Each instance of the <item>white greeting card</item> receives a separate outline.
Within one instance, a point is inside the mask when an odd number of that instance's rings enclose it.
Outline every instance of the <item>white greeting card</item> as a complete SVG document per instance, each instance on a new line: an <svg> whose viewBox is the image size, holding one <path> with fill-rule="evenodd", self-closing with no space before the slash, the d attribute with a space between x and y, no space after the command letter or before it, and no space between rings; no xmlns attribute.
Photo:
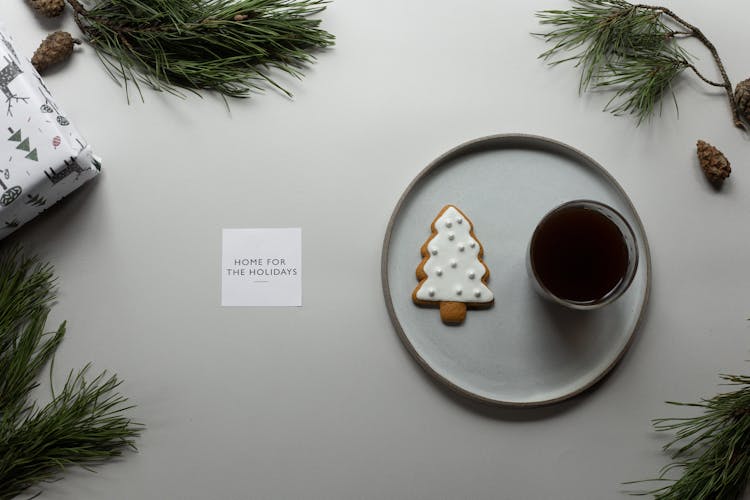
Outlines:
<svg viewBox="0 0 750 500"><path fill-rule="evenodd" d="M222 236L222 295L221 300L222 306L302 306L301 267L301 228L252 228L250 229L224 229Z"/></svg>

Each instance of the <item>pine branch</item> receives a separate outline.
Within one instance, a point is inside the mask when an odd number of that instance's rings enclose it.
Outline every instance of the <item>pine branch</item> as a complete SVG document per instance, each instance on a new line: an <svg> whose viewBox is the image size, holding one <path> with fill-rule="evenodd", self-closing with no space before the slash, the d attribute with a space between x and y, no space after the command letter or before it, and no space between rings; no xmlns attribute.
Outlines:
<svg viewBox="0 0 750 500"><path fill-rule="evenodd" d="M103 372L90 381L85 381L88 365L74 375L72 371L61 393L50 403L38 411L28 411L25 418L16 417L12 423L4 418L0 428L0 446L3 450L0 462L0 498L10 498L23 492L37 483L54 479L60 475L65 467L73 465L91 466L110 458L120 456L124 447L134 448L134 438L142 427L122 415L128 409L127 400L115 392L121 383L115 376L107 377Z"/></svg>
<svg viewBox="0 0 750 500"><path fill-rule="evenodd" d="M661 99L664 94L671 93L676 107L677 103L671 88L672 82L687 66L678 60L668 56L656 56L644 55L637 59L625 59L614 62L604 71L597 75L598 80L596 85L600 88L614 87L616 92L605 108L617 115L630 113L637 116L638 124L654 113L658 104L661 109Z"/></svg>
<svg viewBox="0 0 750 500"><path fill-rule="evenodd" d="M313 52L334 45L334 37L319 27L320 20L309 18L325 10L325 0L100 0L88 9L78 0L67 0L73 9L76 21L111 75L126 86L132 81L140 93L141 83L155 90L181 95L180 88L197 93L204 90L213 90L230 97L245 97L270 85L290 95L272 76L275 70L301 79L303 68L314 60Z"/></svg>
<svg viewBox="0 0 750 500"><path fill-rule="evenodd" d="M635 116L639 124L652 115L665 95L671 95L676 105L671 83L688 68L707 84L723 88L728 96L735 126L744 129L729 79L717 50L701 30L678 16L672 11L662 7L640 4L632 4L623 0L570 0L574 5L570 10L550 10L537 12L541 24L551 27L550 31L538 34L553 46L539 56L554 65L573 60L581 70L579 93L591 89L615 89L614 97L604 108L617 114L629 113ZM705 77L693 63L689 54L680 47L679 40L688 37L696 38L710 51L722 78L722 82L715 82ZM573 53L565 57L560 54ZM675 30L672 25L680 26Z"/></svg>
<svg viewBox="0 0 750 500"><path fill-rule="evenodd" d="M65 467L72 465L90 466L120 454L125 447L132 447L143 426L124 416L130 408L126 399L117 392L120 382L115 376L108 376L103 373L87 381L88 365L75 373L71 372L61 391L53 396L50 403L40 409L29 399L31 391L38 386L37 378L44 367L53 357L65 334L65 322L55 332L45 333L45 325L55 293L55 278L51 266L14 248L0 254L0 499L10 499L40 482L52 480L60 476Z"/></svg>
<svg viewBox="0 0 750 500"><path fill-rule="evenodd" d="M721 375L728 385L740 387L733 392L723 393L698 403L667 402L676 406L699 408L704 412L696 417L658 419L654 421L655 430L663 432L674 432L676 437L665 446L664 450L671 453L674 462L663 468L656 479L632 482L628 484L658 481L667 481L668 485L648 491L633 494L642 495L653 495L656 500L731 500L739 498L745 490L750 478L750 376ZM679 469L683 473L677 480L670 479L670 473Z"/></svg>
<svg viewBox="0 0 750 500"><path fill-rule="evenodd" d="M50 265L39 263L35 258L20 254L20 249L15 248L0 255L0 417L22 407L30 392L38 385L35 380L41 369L50 358L61 341L64 334L64 323L53 335L45 334L44 327L50 305L55 297L55 279Z"/></svg>
<svg viewBox="0 0 750 500"><path fill-rule="evenodd" d="M693 66L692 68L701 79L711 85L720 86L724 88L728 98L733 118L734 125L739 128L746 130L745 126L740 118L739 108L732 90L732 85L718 51L714 45L699 28L687 22L671 10L663 7L639 4L637 8L649 9L655 12L661 13L669 17L675 22L684 27L688 31L684 32L672 32L675 33L687 33L691 36L697 39L709 50L722 78L722 84L716 84L709 81L704 77Z"/></svg>

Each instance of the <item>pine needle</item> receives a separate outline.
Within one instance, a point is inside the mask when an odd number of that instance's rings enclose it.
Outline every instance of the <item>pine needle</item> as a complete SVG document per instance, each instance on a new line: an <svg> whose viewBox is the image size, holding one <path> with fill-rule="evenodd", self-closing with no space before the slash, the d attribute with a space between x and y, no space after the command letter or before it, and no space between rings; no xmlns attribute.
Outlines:
<svg viewBox="0 0 750 500"><path fill-rule="evenodd" d="M540 56L556 64L567 61L576 61L576 66L581 68L579 91L602 88L615 88L616 93L604 109L618 114L632 113L639 123L651 115L664 94L671 92L671 81L689 65L686 53L675 44L671 29L661 20L659 12L643 9L622 0L572 0L575 7L567 11L552 10L538 13L541 24L552 26L553 30L540 35L554 45ZM560 53L573 51L572 55L563 59L555 59Z"/></svg>
<svg viewBox="0 0 750 500"><path fill-rule="evenodd" d="M229 97L246 97L270 85L290 95L272 76L276 70L301 79L303 67L314 61L314 52L334 45L334 36L320 28L320 20L310 18L325 9L325 0L99 0L87 9L77 0L67 0L74 10L78 24L90 43L95 47L110 74L127 88L131 82L141 94L141 84L156 90L182 96L181 88L197 93L208 89Z"/></svg>
<svg viewBox="0 0 750 500"><path fill-rule="evenodd" d="M61 391L53 396L51 402L40 408L29 400L30 394L39 384L37 380L43 368L53 357L65 334L65 322L52 332L45 332L46 320L55 296L55 278L51 266L23 253L18 247L0 254L0 500L10 499L39 483L60 477L65 467L76 465L89 467L109 458L120 455L125 447L134 447L134 441L143 427L124 416L131 407L117 391L121 383L116 376L103 373L88 380L89 364L76 372L71 371Z"/></svg>
<svg viewBox="0 0 750 500"><path fill-rule="evenodd" d="M721 375L727 385L740 387L734 391L720 394L696 403L667 402L673 405L702 409L703 414L693 417L656 419L653 424L657 431L674 433L675 437L663 447L671 455L674 461L662 469L657 477L651 480L631 482L626 484L657 482L667 482L667 485L648 491L633 493L637 495L651 495L657 500L733 500L739 498L745 490L750 479L750 376ZM675 480L670 477L674 471L682 472L681 476Z"/></svg>
<svg viewBox="0 0 750 500"><path fill-rule="evenodd" d="M735 126L744 129L730 82L716 48L698 28L665 7L630 3L624 0L571 0L573 7L567 10L547 10L536 13L541 24L550 28L546 33L536 33L552 46L539 56L553 65L572 61L581 71L579 92L602 89L616 92L604 108L616 114L633 114L639 124L652 116L657 109L661 112L661 103L664 95L671 95L673 102L677 105L672 83L688 68L708 85L723 88L727 96ZM692 62L692 57L680 46L679 41L689 37L697 39L711 54L722 78L718 83L706 78Z"/></svg>

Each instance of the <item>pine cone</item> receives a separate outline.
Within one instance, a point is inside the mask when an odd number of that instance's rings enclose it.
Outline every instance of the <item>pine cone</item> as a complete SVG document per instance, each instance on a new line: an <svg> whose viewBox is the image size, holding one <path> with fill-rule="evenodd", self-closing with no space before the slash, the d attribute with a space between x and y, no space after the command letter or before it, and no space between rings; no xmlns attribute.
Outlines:
<svg viewBox="0 0 750 500"><path fill-rule="evenodd" d="M68 32L58 31L47 36L35 52L32 58L32 64L40 74L52 65L67 60L73 52L73 48L74 44L81 44L79 40L73 38Z"/></svg>
<svg viewBox="0 0 750 500"><path fill-rule="evenodd" d="M43 15L49 17L55 17L60 15L64 11L65 5L65 0L30 0L30 3L33 9L39 12Z"/></svg>
<svg viewBox="0 0 750 500"><path fill-rule="evenodd" d="M740 114L744 119L744 120L750 124L750 79L747 79L737 84L734 95Z"/></svg>
<svg viewBox="0 0 750 500"><path fill-rule="evenodd" d="M724 155L717 148L702 140L697 140L697 153L701 168L706 176L712 183L716 184L720 183L730 175L731 171L730 163Z"/></svg>

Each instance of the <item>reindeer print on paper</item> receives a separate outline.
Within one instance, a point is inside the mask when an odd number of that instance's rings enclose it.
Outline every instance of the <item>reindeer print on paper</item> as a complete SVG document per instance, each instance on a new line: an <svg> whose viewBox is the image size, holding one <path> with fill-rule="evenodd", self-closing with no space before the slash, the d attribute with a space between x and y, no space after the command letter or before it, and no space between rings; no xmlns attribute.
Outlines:
<svg viewBox="0 0 750 500"><path fill-rule="evenodd" d="M13 101L17 102L21 101L28 102L29 97L20 97L13 93L10 87L11 82L23 72L15 61L14 61L5 56L4 60L8 63L0 71L0 88L5 96L8 105L7 112L8 115L12 116L12 111Z"/></svg>
<svg viewBox="0 0 750 500"><path fill-rule="evenodd" d="M70 175L74 173L80 174L91 169L89 168L83 168L79 165L74 157L70 157L70 161L64 161L66 166L62 169L56 171L52 168L49 169L49 172L45 171L45 174L50 181L54 184L56 184Z"/></svg>

